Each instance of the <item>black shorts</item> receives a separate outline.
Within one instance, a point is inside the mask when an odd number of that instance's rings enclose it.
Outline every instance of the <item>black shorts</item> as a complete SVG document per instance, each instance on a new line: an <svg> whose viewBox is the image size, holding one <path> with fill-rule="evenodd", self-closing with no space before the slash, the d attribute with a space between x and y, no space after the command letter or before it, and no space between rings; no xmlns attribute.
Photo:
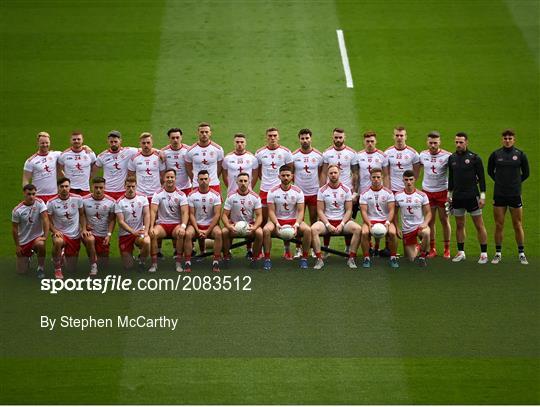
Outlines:
<svg viewBox="0 0 540 407"><path fill-rule="evenodd" d="M455 209L464 209L468 212L474 212L478 210L479 210L478 198L476 197L472 197L474 198L457 199L453 199L452 202L452 208Z"/></svg>
<svg viewBox="0 0 540 407"><path fill-rule="evenodd" d="M521 196L511 196L507 197L499 196L494 196L493 206L496 207L505 207L518 208L522 207L522 203Z"/></svg>

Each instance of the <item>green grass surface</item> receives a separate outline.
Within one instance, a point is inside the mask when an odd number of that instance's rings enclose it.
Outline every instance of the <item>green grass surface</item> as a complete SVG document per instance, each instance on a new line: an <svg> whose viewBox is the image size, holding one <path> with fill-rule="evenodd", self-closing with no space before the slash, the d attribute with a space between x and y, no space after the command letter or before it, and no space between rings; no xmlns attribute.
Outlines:
<svg viewBox="0 0 540 407"><path fill-rule="evenodd" d="M0 401L7 403L417 403L500 404L540 403L538 298L539 206L538 170L539 88L539 4L535 1L398 1L381 3L361 1L203 1L111 1L87 2L6 0L0 3L0 134L4 158L0 226L2 317L2 380ZM133 146L140 131L154 132L158 148L165 145L168 127L182 126L187 144L195 141L195 125L202 120L213 123L215 140L231 151L233 132L244 131L251 151L263 145L264 128L273 125L280 127L283 144L295 149L298 128L312 127L317 148L329 146L332 127L346 127L350 146L361 148L360 134L371 127L379 133L379 148L392 145L391 130L397 123L407 125L410 146L423 150L427 132L437 128L443 135L443 147L452 151L452 135L463 129L471 135L470 148L485 159L499 146L501 129L515 127L519 146L529 154L531 177L524 186L526 247L532 264L526 269L518 266L509 218L505 232L505 257L502 266L478 268L473 260L479 249L470 223L466 247L471 260L460 267L436 260L427 271L404 265L397 274L382 266L372 271L350 272L334 257L329 272L298 272L279 260L272 274L254 273L252 293L119 293L112 295L82 292L53 296L39 291L36 280L14 275L9 213L19 201L23 161L35 151L35 136L40 129L51 132L54 149L66 149L70 132L79 128L96 152L106 148L106 133L113 128L123 131L125 144ZM178 331L45 331L38 328L40 314L176 313L181 319ZM335 30L343 28L356 88L346 89ZM484 212L489 236L493 234L491 203ZM166 268L157 277L172 275Z"/></svg>

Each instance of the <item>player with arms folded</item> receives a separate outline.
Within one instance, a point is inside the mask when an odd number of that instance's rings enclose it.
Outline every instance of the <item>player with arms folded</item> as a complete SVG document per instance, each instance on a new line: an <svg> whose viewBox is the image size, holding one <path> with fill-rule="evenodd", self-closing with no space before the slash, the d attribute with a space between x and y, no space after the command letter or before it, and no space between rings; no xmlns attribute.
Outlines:
<svg viewBox="0 0 540 407"><path fill-rule="evenodd" d="M246 145L247 141L246 136L242 133L236 133L234 136L235 150L226 155L223 161L223 168L222 173L224 183L228 190L228 194L234 193L238 188L236 180L238 175L243 172L249 175L250 183L258 178L258 160L252 153L246 150Z"/></svg>

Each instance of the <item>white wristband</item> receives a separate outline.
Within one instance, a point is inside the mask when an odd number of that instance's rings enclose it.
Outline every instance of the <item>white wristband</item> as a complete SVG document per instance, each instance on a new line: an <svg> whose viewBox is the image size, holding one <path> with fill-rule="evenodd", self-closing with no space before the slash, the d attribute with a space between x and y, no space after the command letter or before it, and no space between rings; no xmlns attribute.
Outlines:
<svg viewBox="0 0 540 407"><path fill-rule="evenodd" d="M112 234L113 233L109 232L107 234L108 237L112 236Z"/></svg>
<svg viewBox="0 0 540 407"><path fill-rule="evenodd" d="M186 224L183 223L180 225L182 229L185 229L186 228Z"/></svg>
<svg viewBox="0 0 540 407"><path fill-rule="evenodd" d="M295 222L294 227L299 227L299 225L300 224L296 223Z"/></svg>
<svg viewBox="0 0 540 407"><path fill-rule="evenodd" d="M481 200L485 200L485 192L481 192L480 194L480 198Z"/></svg>
<svg viewBox="0 0 540 407"><path fill-rule="evenodd" d="M329 228L330 224L329 222L324 225L326 226L324 227Z"/></svg>

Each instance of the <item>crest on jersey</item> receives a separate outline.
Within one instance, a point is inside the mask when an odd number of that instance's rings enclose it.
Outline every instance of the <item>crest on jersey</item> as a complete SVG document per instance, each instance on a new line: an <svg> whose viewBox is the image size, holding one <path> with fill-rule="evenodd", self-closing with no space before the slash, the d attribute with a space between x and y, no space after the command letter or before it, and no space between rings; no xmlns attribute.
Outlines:
<svg viewBox="0 0 540 407"><path fill-rule="evenodd" d="M470 162L469 158L468 160L467 158L465 161L466 164L469 164Z"/></svg>
<svg viewBox="0 0 540 407"><path fill-rule="evenodd" d="M518 158L515 154L512 158L512 160L516 161Z"/></svg>

